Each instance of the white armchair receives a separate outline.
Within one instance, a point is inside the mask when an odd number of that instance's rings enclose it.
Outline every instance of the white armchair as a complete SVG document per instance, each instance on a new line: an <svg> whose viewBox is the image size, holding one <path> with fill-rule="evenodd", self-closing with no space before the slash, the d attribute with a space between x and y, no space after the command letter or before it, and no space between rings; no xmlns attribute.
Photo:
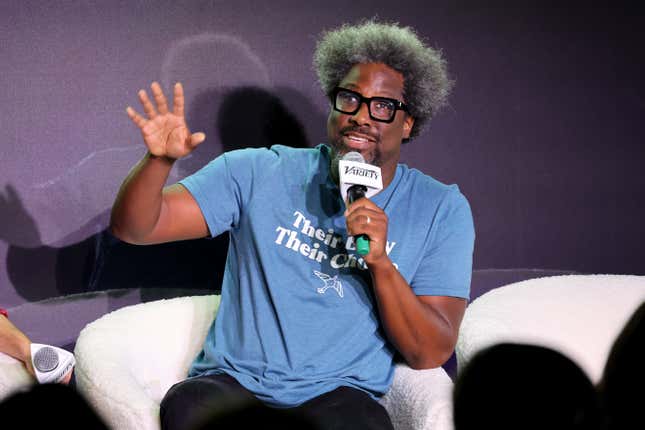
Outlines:
<svg viewBox="0 0 645 430"><path fill-rule="evenodd" d="M108 425L115 429L159 430L159 405L165 394L172 385L186 377L190 364L199 351L219 305L219 295L183 297L134 305L110 313L87 325L81 332L75 347L77 387ZM452 430L452 381L442 368L418 371L398 364L392 388L381 401L388 411L397 430Z"/></svg>
<svg viewBox="0 0 645 430"><path fill-rule="evenodd" d="M538 278L515 283L491 290L472 302L464 315L456 348L459 371L481 350L492 345L505 342L531 344L547 347L563 353L581 367L595 384L600 381L609 353L616 338L634 312L645 300L645 276L625 275L569 275Z"/></svg>

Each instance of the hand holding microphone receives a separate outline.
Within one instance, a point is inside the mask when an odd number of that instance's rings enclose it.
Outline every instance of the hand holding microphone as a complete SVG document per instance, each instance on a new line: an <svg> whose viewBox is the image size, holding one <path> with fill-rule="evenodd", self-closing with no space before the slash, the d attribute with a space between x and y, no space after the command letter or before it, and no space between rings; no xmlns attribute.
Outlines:
<svg viewBox="0 0 645 430"><path fill-rule="evenodd" d="M383 187L382 182L381 171L379 167L365 163L363 156L357 152L348 152L339 162L339 178L341 194L348 207L357 200L364 197L368 198L379 192ZM370 240L367 234L359 234L355 236L356 249L359 255L364 256L370 252ZM370 224L371 218L369 214L365 214L366 224Z"/></svg>

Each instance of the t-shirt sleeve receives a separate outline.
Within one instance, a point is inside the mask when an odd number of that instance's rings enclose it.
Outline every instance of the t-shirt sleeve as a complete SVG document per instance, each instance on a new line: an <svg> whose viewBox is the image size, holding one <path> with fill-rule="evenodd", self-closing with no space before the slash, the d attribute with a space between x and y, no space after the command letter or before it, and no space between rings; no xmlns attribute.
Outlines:
<svg viewBox="0 0 645 430"><path fill-rule="evenodd" d="M457 187L453 186L446 194L437 211L434 223L429 235L426 249L420 265L410 284L416 295L434 295L458 297L469 299L475 233L472 215L469 203Z"/></svg>
<svg viewBox="0 0 645 430"><path fill-rule="evenodd" d="M216 236L237 226L239 222L243 205L244 187L244 176L240 177L240 173L249 169L236 169L230 164L239 164L240 162L238 154L225 153L216 158L195 173L179 181L191 194L197 202L206 221L211 235Z"/></svg>

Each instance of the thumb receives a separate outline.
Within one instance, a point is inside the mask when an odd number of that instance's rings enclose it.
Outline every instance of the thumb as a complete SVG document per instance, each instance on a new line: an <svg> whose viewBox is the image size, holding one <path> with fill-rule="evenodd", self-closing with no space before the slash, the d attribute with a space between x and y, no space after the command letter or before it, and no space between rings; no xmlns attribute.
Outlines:
<svg viewBox="0 0 645 430"><path fill-rule="evenodd" d="M204 141L206 137L205 133L201 132L198 132L191 135L190 144L193 147L195 147Z"/></svg>

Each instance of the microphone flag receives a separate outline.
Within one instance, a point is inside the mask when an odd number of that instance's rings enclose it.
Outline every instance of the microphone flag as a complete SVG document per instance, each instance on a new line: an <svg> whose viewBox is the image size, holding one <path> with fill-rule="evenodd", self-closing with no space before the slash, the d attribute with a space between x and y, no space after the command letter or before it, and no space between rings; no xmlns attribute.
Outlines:
<svg viewBox="0 0 645 430"><path fill-rule="evenodd" d="M339 170L339 182L341 195L345 203L349 206L348 197L348 191L351 186L356 185L361 185L366 188L365 197L369 198L381 191L383 187L381 171L380 167L365 163L363 156L357 152L353 151L345 154L338 164Z"/></svg>
<svg viewBox="0 0 645 430"><path fill-rule="evenodd" d="M57 383L63 381L71 371L75 365L75 359L73 354L63 349L54 346L34 343L31 343L31 358L36 377L39 383Z"/></svg>

